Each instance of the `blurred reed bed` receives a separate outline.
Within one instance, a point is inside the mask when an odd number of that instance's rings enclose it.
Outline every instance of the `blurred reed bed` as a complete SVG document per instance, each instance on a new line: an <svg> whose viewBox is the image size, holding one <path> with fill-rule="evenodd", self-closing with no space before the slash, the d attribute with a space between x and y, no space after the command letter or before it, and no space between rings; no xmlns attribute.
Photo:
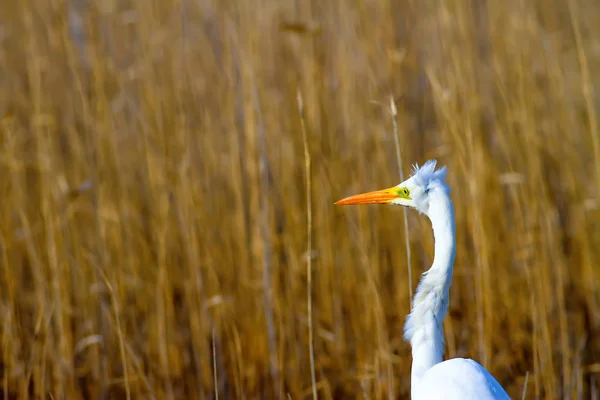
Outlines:
<svg viewBox="0 0 600 400"><path fill-rule="evenodd" d="M311 257L316 389L320 398L409 398L411 350L401 338L404 319L409 309L409 290L432 260L433 238L426 218L409 213L413 281L409 283L402 212L392 207L335 208L332 202L348 194L390 186L400 182L388 99L395 96L404 169L433 157L448 166L457 215L458 251L446 330L448 357L475 357L497 377L512 397L520 398L527 380L526 398L567 399L595 398L599 393L600 354L599 233L600 138L598 129L599 11L592 1L375 1L132 1L32 0L0 4L0 190L0 250L1 385L3 398L259 398L311 398L306 262ZM307 214L305 160L297 93L303 98L308 150L311 160L312 250L307 254Z"/></svg>

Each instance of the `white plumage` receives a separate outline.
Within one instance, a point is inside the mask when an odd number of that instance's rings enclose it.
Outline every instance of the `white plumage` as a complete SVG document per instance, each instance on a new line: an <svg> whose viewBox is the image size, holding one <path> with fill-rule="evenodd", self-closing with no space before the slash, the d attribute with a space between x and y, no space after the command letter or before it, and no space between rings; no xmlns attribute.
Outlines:
<svg viewBox="0 0 600 400"><path fill-rule="evenodd" d="M492 375L482 366L474 360L459 358L443 361L444 341L442 323L446 315L449 301L449 289L451 284L456 247L454 209L450 196L450 190L445 181L446 167L435 170L436 160L429 160L421 168L415 166L411 177L397 186L391 188L349 197L335 204L394 204L413 208L429 217L432 225L435 241L434 261L430 269L423 274L415 294L411 311L407 318L404 329L404 338L411 344L413 360L411 372L411 399L416 400L434 400L438 399L453 400L472 400L509 399L507 393Z"/></svg>
<svg viewBox="0 0 600 400"><path fill-rule="evenodd" d="M458 358L454 358L443 362L436 364L426 371L416 388L412 387L411 397L416 400L425 399L467 400L472 399L509 399L509 397L503 388L491 374L482 366L472 359Z"/></svg>

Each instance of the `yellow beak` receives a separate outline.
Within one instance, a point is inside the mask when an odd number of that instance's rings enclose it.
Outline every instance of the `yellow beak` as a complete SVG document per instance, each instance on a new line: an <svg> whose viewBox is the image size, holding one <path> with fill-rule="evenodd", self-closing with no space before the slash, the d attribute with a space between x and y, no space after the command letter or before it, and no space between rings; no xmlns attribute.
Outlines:
<svg viewBox="0 0 600 400"><path fill-rule="evenodd" d="M389 204L393 200L399 198L398 189L397 187L389 188L370 192L351 196L338 201L333 204L340 205L351 205L374 204Z"/></svg>

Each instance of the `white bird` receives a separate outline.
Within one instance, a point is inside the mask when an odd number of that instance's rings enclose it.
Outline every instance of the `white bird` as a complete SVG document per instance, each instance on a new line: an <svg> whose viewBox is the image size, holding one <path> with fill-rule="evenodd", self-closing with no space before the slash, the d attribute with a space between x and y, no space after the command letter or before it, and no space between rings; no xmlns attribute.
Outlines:
<svg viewBox="0 0 600 400"><path fill-rule="evenodd" d="M445 181L446 167L435 170L436 160L429 160L420 168L416 165L410 178L394 187L348 197L335 203L339 205L364 204L388 204L405 206L415 209L429 218L431 222L435 239L434 260L430 269L423 274L414 297L412 308L404 327L404 339L412 346L411 391L412 400L428 399L465 400L510 399L507 393L494 377L481 365L472 359L456 358L443 361L444 341L442 323L447 313L456 247L454 210L449 188Z"/></svg>

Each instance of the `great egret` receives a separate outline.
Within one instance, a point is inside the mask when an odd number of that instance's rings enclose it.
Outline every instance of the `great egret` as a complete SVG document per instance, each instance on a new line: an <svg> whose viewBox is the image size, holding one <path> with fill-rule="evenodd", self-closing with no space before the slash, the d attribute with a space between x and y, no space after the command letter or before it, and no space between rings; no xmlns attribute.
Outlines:
<svg viewBox="0 0 600 400"><path fill-rule="evenodd" d="M493 376L482 366L472 359L456 358L442 361L444 342L442 324L447 312L449 301L449 289L451 284L456 244L454 210L449 188L445 181L446 167L435 170L436 160L429 160L420 168L416 165L410 178L398 185L390 188L348 197L335 203L339 205L366 204L388 204L405 206L415 209L430 218L435 238L434 260L430 269L423 274L414 297L412 309L406 320L404 328L404 339L411 344L413 361L411 372L411 399L416 400L426 399L465 400L509 399L507 393Z"/></svg>

